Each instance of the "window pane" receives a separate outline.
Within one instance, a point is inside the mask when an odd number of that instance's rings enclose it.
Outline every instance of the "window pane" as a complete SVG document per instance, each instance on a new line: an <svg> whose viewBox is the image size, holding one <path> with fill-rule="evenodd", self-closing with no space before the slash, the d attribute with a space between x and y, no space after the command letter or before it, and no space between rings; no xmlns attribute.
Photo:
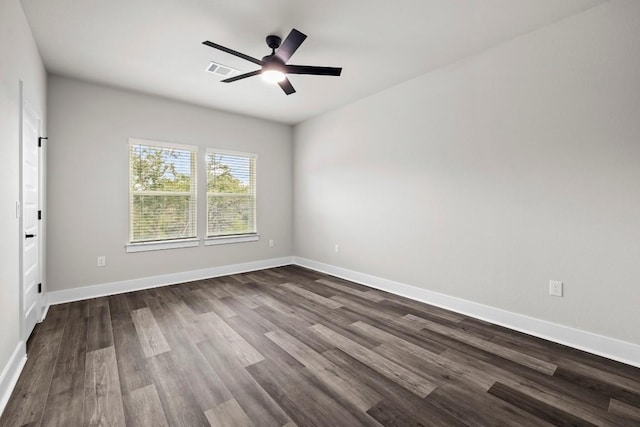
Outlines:
<svg viewBox="0 0 640 427"><path fill-rule="evenodd" d="M256 233L255 158L241 155L222 154L213 152L207 152L207 192L208 196L207 217L207 236L219 236L252 233Z"/></svg>
<svg viewBox="0 0 640 427"><path fill-rule="evenodd" d="M255 227L253 211L254 199L248 195L235 195L209 195L208 214L208 236L216 236L234 234L241 234L255 231Z"/></svg>
<svg viewBox="0 0 640 427"><path fill-rule="evenodd" d="M135 225L133 229L133 241L168 240L195 236L194 223L191 219L191 197L187 195L175 194L159 196L155 195L133 194L132 220Z"/></svg>
<svg viewBox="0 0 640 427"><path fill-rule="evenodd" d="M192 150L139 144L131 144L130 153L130 242L154 241L196 237L196 184L195 180L196 152Z"/></svg>

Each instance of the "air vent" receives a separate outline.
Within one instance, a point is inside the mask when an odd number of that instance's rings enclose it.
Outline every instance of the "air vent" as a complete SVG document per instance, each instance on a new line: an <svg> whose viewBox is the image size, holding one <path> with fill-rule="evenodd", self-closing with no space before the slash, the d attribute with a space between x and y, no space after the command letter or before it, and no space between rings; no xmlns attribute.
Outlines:
<svg viewBox="0 0 640 427"><path fill-rule="evenodd" d="M225 65L213 62L210 62L206 69L206 71L217 75L225 78L230 77L239 73L240 71Z"/></svg>

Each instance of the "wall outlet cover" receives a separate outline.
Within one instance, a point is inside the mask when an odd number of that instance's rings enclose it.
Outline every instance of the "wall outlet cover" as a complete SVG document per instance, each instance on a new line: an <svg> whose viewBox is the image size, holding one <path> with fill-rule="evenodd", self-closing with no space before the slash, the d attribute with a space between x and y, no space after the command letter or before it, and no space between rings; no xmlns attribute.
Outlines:
<svg viewBox="0 0 640 427"><path fill-rule="evenodd" d="M549 283L549 294L553 296L563 297L563 282L559 281L550 280Z"/></svg>

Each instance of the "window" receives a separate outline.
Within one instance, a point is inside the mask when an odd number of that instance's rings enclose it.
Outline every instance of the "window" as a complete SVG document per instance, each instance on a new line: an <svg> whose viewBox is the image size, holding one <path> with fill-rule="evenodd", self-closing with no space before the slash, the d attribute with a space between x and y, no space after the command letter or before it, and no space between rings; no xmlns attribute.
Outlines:
<svg viewBox="0 0 640 427"><path fill-rule="evenodd" d="M206 158L207 176L207 237L216 237L252 234L256 234L256 155L239 153L225 152L214 150L207 150Z"/></svg>
<svg viewBox="0 0 640 427"><path fill-rule="evenodd" d="M149 141L131 139L129 148L130 180L130 224L129 239L131 243L153 242L193 238L197 238L197 201L196 180L197 148L193 147Z"/></svg>

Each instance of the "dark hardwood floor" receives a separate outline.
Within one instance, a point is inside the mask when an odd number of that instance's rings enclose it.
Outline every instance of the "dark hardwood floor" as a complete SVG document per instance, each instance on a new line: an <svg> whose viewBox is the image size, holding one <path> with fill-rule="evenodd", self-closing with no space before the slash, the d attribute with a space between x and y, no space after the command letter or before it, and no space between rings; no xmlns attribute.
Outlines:
<svg viewBox="0 0 640 427"><path fill-rule="evenodd" d="M640 369L632 367L512 331L445 310L293 266L289 266L53 306L30 340L27 364L0 421L0 426L204 426L375 426L435 425L448 426L640 425Z"/></svg>

